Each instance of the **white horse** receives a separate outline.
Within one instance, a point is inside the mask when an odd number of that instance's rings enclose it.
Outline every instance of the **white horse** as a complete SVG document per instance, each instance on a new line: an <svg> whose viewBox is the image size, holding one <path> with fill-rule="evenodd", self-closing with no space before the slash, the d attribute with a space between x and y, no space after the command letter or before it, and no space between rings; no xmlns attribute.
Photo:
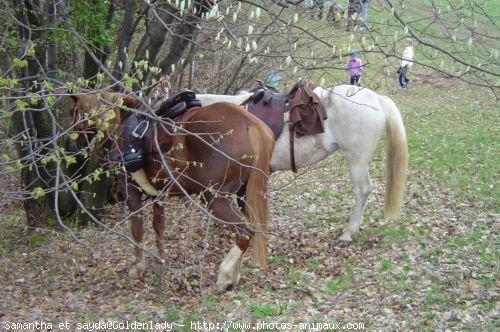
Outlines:
<svg viewBox="0 0 500 332"><path fill-rule="evenodd" d="M384 131L386 132L386 147L387 151L386 170L386 188L384 214L387 219L396 219L399 215L403 197L406 177L408 158L406 131L399 111L395 104L390 98L380 95L369 89L346 85L341 85L333 88L326 88L317 87L314 91L320 98L322 104L325 108L328 118L325 122L325 133L309 136L295 137L295 158L297 168L304 167L318 162L339 149L347 163L354 188L355 204L347 227L339 239L343 242L352 242L352 236L359 231L368 195L372 189L372 185L369 173L369 162ZM285 125L282 134L276 142L270 163L273 171L282 170L291 170L289 127ZM251 98L252 93L234 96L206 94L196 94L197 98L201 101L203 106L216 102L225 101L241 104Z"/></svg>

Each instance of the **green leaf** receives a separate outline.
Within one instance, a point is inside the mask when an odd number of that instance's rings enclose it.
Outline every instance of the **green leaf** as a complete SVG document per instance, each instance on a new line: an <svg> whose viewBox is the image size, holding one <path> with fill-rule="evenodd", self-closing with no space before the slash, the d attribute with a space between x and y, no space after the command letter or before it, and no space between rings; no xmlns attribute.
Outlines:
<svg viewBox="0 0 500 332"><path fill-rule="evenodd" d="M77 160L76 162L76 157L74 156L66 156L65 158L67 168L68 167L73 164L76 164Z"/></svg>
<svg viewBox="0 0 500 332"><path fill-rule="evenodd" d="M32 198L37 199L45 196L45 192L43 188L39 187L37 187L33 189L31 194Z"/></svg>
<svg viewBox="0 0 500 332"><path fill-rule="evenodd" d="M27 108L28 104L25 100L18 99L15 103L18 110L23 111Z"/></svg>
<svg viewBox="0 0 500 332"><path fill-rule="evenodd" d="M23 60L16 58L14 58L12 62L14 66L15 67L19 68L23 68L27 67L28 63L27 60Z"/></svg>

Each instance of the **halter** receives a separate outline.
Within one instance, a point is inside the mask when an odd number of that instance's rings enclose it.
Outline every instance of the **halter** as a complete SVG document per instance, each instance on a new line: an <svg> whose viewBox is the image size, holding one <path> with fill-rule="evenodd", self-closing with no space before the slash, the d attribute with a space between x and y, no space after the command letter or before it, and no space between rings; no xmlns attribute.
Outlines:
<svg viewBox="0 0 500 332"><path fill-rule="evenodd" d="M74 126L82 120L82 117L79 111L78 105L76 102L73 110L72 121L72 125Z"/></svg>
<svg viewBox="0 0 500 332"><path fill-rule="evenodd" d="M78 134L78 138L84 137L85 143L77 140L77 144L82 146L80 147L86 149L90 147L95 134L94 129L86 125L82 128L83 121L87 121L80 111L78 106L78 102L75 102L75 105L73 109L72 121L72 125L75 130ZM105 143L105 141L95 147L96 149L100 149ZM89 137L89 134L93 136Z"/></svg>

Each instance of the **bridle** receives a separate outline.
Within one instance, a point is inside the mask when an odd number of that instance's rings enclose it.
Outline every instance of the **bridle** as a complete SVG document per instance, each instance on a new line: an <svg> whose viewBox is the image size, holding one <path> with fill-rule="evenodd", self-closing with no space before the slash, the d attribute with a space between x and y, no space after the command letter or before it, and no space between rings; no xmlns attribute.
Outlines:
<svg viewBox="0 0 500 332"><path fill-rule="evenodd" d="M87 125L83 125L88 121L82 114L79 110L79 106L77 101L73 109L72 120L72 126L75 132L79 135L75 143L81 148L86 149L90 147L93 139L96 134L95 128L92 128Z"/></svg>

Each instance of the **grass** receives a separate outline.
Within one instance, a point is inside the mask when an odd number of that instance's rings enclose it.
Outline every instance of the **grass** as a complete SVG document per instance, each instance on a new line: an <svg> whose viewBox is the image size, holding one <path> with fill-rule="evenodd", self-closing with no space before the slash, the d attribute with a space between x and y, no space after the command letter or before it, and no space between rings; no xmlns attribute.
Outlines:
<svg viewBox="0 0 500 332"><path fill-rule="evenodd" d="M410 237L411 233L409 229L403 226L385 225L377 229L377 234L378 233L383 236L386 241L391 243L404 241L406 239Z"/></svg>
<svg viewBox="0 0 500 332"><path fill-rule="evenodd" d="M411 293L413 289L413 283L416 281L407 276L406 273L386 273L382 272L378 274L374 279L378 281L378 286L386 290L392 294L397 295L407 293ZM411 300L407 301L411 303Z"/></svg>
<svg viewBox="0 0 500 332"><path fill-rule="evenodd" d="M255 303L250 305L249 310L252 316L257 319L263 319L269 317L275 316L276 315L280 312L280 308L276 308L276 307L269 304L257 304Z"/></svg>
<svg viewBox="0 0 500 332"><path fill-rule="evenodd" d="M445 90L441 91L431 86L427 87L422 86L413 98L420 102L411 106L402 101L400 106L405 115L408 132L408 142L410 154L410 166L433 175L439 181L445 185L454 189L457 196L470 196L477 197L484 201L485 207L495 213L499 212L496 197L500 197L500 189L497 184L500 171L500 130L498 126L500 118L495 102L486 95L478 96L481 92L472 92L466 87L458 87L458 91L453 92ZM478 103L478 98L484 98L482 102Z"/></svg>
<svg viewBox="0 0 500 332"><path fill-rule="evenodd" d="M318 267L321 263L321 261L317 259L314 259L310 260L307 264L307 266L308 268L313 270Z"/></svg>
<svg viewBox="0 0 500 332"><path fill-rule="evenodd" d="M384 271L388 271L393 269L393 265L391 261L387 260L383 260L381 263L381 270Z"/></svg>
<svg viewBox="0 0 500 332"><path fill-rule="evenodd" d="M328 281L326 286L326 290L331 293L337 292L351 287L353 285L352 284L348 275L344 275L336 279Z"/></svg>
<svg viewBox="0 0 500 332"><path fill-rule="evenodd" d="M431 288L428 292L425 299L425 304L430 305L448 305L450 302L449 296L446 293L445 289L440 285L436 283L431 284Z"/></svg>
<svg viewBox="0 0 500 332"><path fill-rule="evenodd" d="M340 276L327 282L326 287L326 291L332 293L338 292L350 288L352 285L352 281L351 281L353 273L352 269L348 268L343 275Z"/></svg>
<svg viewBox="0 0 500 332"><path fill-rule="evenodd" d="M276 254L270 257L270 263L284 266L288 266L289 264L286 260L283 254Z"/></svg>
<svg viewBox="0 0 500 332"><path fill-rule="evenodd" d="M34 247L42 245L46 240L47 239L42 236L38 235L30 235L28 239L28 245Z"/></svg>

